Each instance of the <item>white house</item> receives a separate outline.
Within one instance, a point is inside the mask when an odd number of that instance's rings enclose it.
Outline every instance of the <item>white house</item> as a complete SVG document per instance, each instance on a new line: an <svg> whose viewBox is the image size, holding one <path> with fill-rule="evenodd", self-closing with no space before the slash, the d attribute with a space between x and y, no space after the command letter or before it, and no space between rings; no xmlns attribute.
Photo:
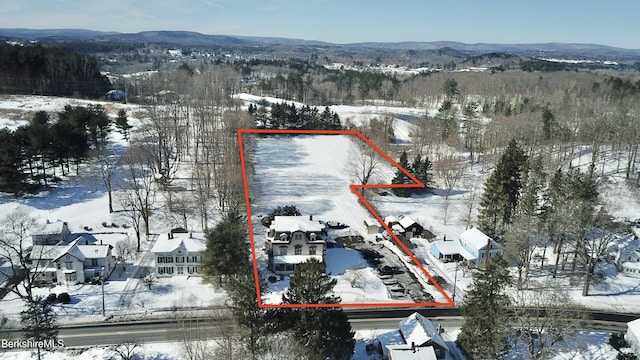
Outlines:
<svg viewBox="0 0 640 360"><path fill-rule="evenodd" d="M32 266L31 271L38 273L37 277L39 280L67 285L73 285L86 282L92 279L107 277L111 274L115 266L115 259L112 253L113 246L106 244L89 244L83 237L79 237L67 245L35 245L31 251Z"/></svg>
<svg viewBox="0 0 640 360"><path fill-rule="evenodd" d="M312 258L317 260L323 262L326 248L326 227L324 223L313 219L313 216L275 216L266 235L267 242L266 249L268 256L268 266L270 270L277 274L288 274L293 273L297 264L302 263Z"/></svg>
<svg viewBox="0 0 640 360"><path fill-rule="evenodd" d="M366 234L378 234L380 231L380 225L377 219L373 218L368 218L364 220L364 224L363 226Z"/></svg>
<svg viewBox="0 0 640 360"><path fill-rule="evenodd" d="M33 245L53 245L66 242L71 234L67 222L58 221L54 222L47 222L41 230L31 235L33 243Z"/></svg>
<svg viewBox="0 0 640 360"><path fill-rule="evenodd" d="M151 250L155 257L155 268L158 275L172 276L173 275L189 275L193 276L202 274L201 262L206 248L206 241L202 232L192 232L190 233L169 233L160 235L155 244Z"/></svg>
<svg viewBox="0 0 640 360"><path fill-rule="evenodd" d="M629 276L640 277L640 241L637 236L637 234L633 235L629 235L628 238L623 238L623 244L619 248L615 256L615 262L619 271L624 274Z"/></svg>
<svg viewBox="0 0 640 360"><path fill-rule="evenodd" d="M483 266L487 256L490 258L497 256L503 252L502 246L476 228L471 228L460 234L458 241L439 240L432 243L430 249L431 253L437 258L442 259L458 260L463 258L477 267Z"/></svg>
<svg viewBox="0 0 640 360"><path fill-rule="evenodd" d="M625 339L628 343L634 354L640 354L640 318L627 323L628 328L625 335Z"/></svg>

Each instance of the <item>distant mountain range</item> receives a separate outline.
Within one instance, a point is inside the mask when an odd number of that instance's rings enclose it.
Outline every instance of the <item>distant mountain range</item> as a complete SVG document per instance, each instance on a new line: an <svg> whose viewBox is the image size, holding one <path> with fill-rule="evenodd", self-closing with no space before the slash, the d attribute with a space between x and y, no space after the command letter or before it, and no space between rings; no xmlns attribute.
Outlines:
<svg viewBox="0 0 640 360"><path fill-rule="evenodd" d="M147 31L136 33L105 32L80 29L0 29L0 39L7 41L21 41L35 40L43 42L68 41L87 41L103 43L148 44L157 44L178 46L290 46L339 47L354 49L407 50L432 50L444 48L449 48L471 54L479 54L497 52L533 56L542 56L553 57L558 54L567 57L635 61L640 61L640 49L627 49L594 44L556 43L524 44L498 44L484 43L470 44L448 41L420 42L371 42L340 44L319 41L285 38L221 35L208 35L195 32L183 31Z"/></svg>

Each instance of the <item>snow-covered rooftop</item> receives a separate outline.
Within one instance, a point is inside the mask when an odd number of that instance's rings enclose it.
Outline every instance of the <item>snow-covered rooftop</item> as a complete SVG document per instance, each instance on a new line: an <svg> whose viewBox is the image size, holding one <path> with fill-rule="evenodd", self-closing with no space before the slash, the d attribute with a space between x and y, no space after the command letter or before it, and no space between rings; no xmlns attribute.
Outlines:
<svg viewBox="0 0 640 360"><path fill-rule="evenodd" d="M479 250L486 247L487 243L491 240L491 242L495 244L488 236L476 228L471 228L459 235L460 239L471 245L474 248Z"/></svg>
<svg viewBox="0 0 640 360"><path fill-rule="evenodd" d="M206 242L204 238L204 233L200 232L194 232L190 233L173 233L170 238L169 234L164 234L160 235L151 251L155 253L170 253L180 248L190 252L203 252L206 248Z"/></svg>
<svg viewBox="0 0 640 360"><path fill-rule="evenodd" d="M429 347L418 348L420 347L413 348L409 345L389 345L387 346L389 357L389 359L398 360L437 360L437 357L433 348Z"/></svg>
<svg viewBox="0 0 640 360"><path fill-rule="evenodd" d="M430 341L448 350L446 343L430 320L421 315L416 312L399 322L399 329L407 345L423 346Z"/></svg>
<svg viewBox="0 0 640 360"><path fill-rule="evenodd" d="M270 228L275 230L277 232L293 232L297 231L310 232L316 232L320 233L324 229L324 225L317 220L313 220L313 217L301 216L275 216Z"/></svg>

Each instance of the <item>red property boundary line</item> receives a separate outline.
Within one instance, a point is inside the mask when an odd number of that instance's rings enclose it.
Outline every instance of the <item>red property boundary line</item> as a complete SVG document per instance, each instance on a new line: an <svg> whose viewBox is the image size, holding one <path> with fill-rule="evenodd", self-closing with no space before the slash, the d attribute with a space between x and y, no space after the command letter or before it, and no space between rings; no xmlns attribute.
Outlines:
<svg viewBox="0 0 640 360"><path fill-rule="evenodd" d="M427 307L456 306L453 301L437 282L433 278L421 263L393 232L371 205L360 193L359 189L402 188L422 188L426 186L358 131L354 130L290 130L268 129L239 129L237 132L243 181L250 239L252 250L252 259L257 298L259 308L321 308L344 307L410 307L423 306ZM410 257L414 264L418 267L445 298L447 302L407 303L350 303L328 304L266 304L262 303L260 284L251 214L249 192L243 141L243 134L317 135L350 135L357 136L412 180L414 184L372 184L362 185L352 184L348 186L362 203L392 237L397 245Z"/></svg>

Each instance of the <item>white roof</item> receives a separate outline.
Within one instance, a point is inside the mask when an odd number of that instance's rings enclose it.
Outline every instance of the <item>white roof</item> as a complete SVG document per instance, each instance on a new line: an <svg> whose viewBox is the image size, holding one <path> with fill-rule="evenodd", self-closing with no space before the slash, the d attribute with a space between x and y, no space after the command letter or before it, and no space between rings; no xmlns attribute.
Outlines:
<svg viewBox="0 0 640 360"><path fill-rule="evenodd" d="M194 232L190 233L173 233L173 239L169 239L169 235L165 233L160 235L157 240L151 251L155 253L170 253L180 248L185 250L188 252L204 252L206 248L206 242L204 238L204 233L200 232Z"/></svg>
<svg viewBox="0 0 640 360"><path fill-rule="evenodd" d="M445 255L451 255L460 254L462 250L461 246L460 246L458 241L448 241L441 240L433 242L433 245L437 247L440 254Z"/></svg>
<svg viewBox="0 0 640 360"><path fill-rule="evenodd" d="M633 333L636 339L640 339L640 318L636 319L627 323L628 328L628 332Z"/></svg>
<svg viewBox="0 0 640 360"><path fill-rule="evenodd" d="M378 226L380 225L377 219L373 218L368 218L364 220L364 224L367 226Z"/></svg>
<svg viewBox="0 0 640 360"><path fill-rule="evenodd" d="M434 325L427 319L423 316L417 313L415 313L402 320L399 324L399 329L407 345L415 344L415 346L421 346L430 341L442 347L448 351L448 348L445 341L440 335Z"/></svg>
<svg viewBox="0 0 640 360"><path fill-rule="evenodd" d="M91 245L77 245L76 247L79 251L85 258L92 259L99 259L106 258L109 254L109 250L111 245L106 244L102 245L98 244Z"/></svg>
<svg viewBox="0 0 640 360"><path fill-rule="evenodd" d="M311 258L314 258L319 261L322 261L322 255L284 255L282 256L274 256L273 261L277 264L297 264L305 262Z"/></svg>
<svg viewBox="0 0 640 360"><path fill-rule="evenodd" d="M34 235L46 235L57 234L61 234L63 229L66 224L59 220L58 221L45 224L41 231L38 232Z"/></svg>
<svg viewBox="0 0 640 360"><path fill-rule="evenodd" d="M397 360L438 360L434 350L432 346L426 347L417 347L412 349L410 345L388 345L387 347L390 359Z"/></svg>
<svg viewBox="0 0 640 360"><path fill-rule="evenodd" d="M275 216L270 228L275 230L277 232L293 232L297 231L310 232L314 232L321 233L325 226L317 220L311 220L306 216Z"/></svg>
<svg viewBox="0 0 640 360"><path fill-rule="evenodd" d="M397 218L395 216L391 215L384 217L384 219L385 223L390 224L388 223L393 223L398 222Z"/></svg>
<svg viewBox="0 0 640 360"><path fill-rule="evenodd" d="M399 224L405 229L416 223L413 219L408 216L404 216L399 220Z"/></svg>
<svg viewBox="0 0 640 360"><path fill-rule="evenodd" d="M490 239L494 247L498 245L493 241L486 235L476 228L471 228L459 235L460 239L471 245L474 249L479 250L485 248L487 244Z"/></svg>

